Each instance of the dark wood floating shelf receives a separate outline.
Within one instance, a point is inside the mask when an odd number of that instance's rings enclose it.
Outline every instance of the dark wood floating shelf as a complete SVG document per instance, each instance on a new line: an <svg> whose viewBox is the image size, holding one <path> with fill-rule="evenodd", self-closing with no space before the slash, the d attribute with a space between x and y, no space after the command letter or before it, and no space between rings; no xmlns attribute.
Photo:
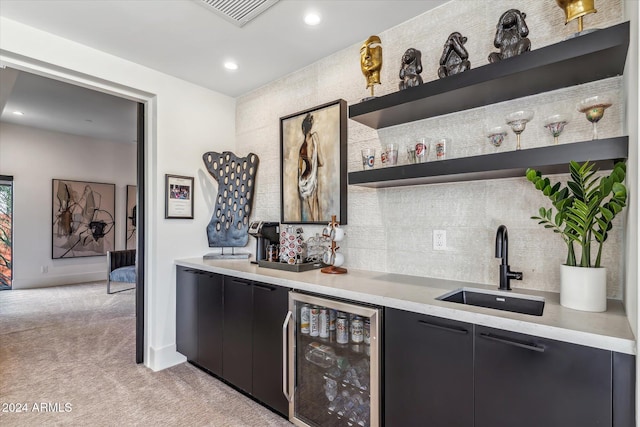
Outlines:
<svg viewBox="0 0 640 427"><path fill-rule="evenodd" d="M355 185L378 188L451 182L520 177L524 177L527 168L534 168L546 174L569 173L569 162L573 160L578 162L591 161L596 163L598 168L602 170L612 169L614 162L627 159L628 155L628 136L572 143L515 151L509 151L483 155L428 162L424 163L389 167L364 171L352 172L348 174L349 185Z"/></svg>
<svg viewBox="0 0 640 427"><path fill-rule="evenodd" d="M349 106L349 118L375 129L378 129L491 104L590 82L623 74L629 42L629 21L548 46L496 63L489 64L446 78L428 82L420 86L393 93Z"/></svg>

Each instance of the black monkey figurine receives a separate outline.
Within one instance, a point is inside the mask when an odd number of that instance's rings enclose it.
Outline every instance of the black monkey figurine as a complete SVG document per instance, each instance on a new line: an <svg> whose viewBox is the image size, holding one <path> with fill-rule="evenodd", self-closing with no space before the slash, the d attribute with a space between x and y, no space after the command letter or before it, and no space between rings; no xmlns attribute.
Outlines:
<svg viewBox="0 0 640 427"><path fill-rule="evenodd" d="M440 66L438 70L438 74L439 78L443 78L452 75L460 73L471 68L470 61L468 60L469 54L463 45L467 42L467 38L462 36L459 32L452 32L445 43L442 55L440 59Z"/></svg>
<svg viewBox="0 0 640 427"><path fill-rule="evenodd" d="M413 48L407 49L402 57L401 66L399 73L399 77L401 80L399 83L399 89L403 90L407 88L421 85L423 81L420 75L423 69L421 62L421 51Z"/></svg>
<svg viewBox="0 0 640 427"><path fill-rule="evenodd" d="M531 50L531 43L527 36L529 32L528 28L525 22L526 14L516 9L509 9L501 16L496 28L497 28L493 46L500 49L500 52L491 52L488 58L489 62L492 63L515 56Z"/></svg>

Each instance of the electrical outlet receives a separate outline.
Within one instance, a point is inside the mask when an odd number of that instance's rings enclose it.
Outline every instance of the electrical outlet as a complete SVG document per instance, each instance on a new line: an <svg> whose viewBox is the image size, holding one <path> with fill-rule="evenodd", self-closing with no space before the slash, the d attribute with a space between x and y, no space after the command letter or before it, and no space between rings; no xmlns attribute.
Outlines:
<svg viewBox="0 0 640 427"><path fill-rule="evenodd" d="M446 248L446 231L444 230L433 230L433 249L436 250L445 250Z"/></svg>
<svg viewBox="0 0 640 427"><path fill-rule="evenodd" d="M48 266L44 265L42 266L41 267L41 273L48 273Z"/></svg>

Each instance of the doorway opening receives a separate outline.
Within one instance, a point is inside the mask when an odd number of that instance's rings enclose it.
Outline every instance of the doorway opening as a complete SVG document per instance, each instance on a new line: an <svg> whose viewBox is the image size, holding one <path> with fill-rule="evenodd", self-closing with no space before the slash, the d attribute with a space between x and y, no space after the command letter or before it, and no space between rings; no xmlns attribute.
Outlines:
<svg viewBox="0 0 640 427"><path fill-rule="evenodd" d="M13 225L13 176L0 175L0 290L10 290L12 285L12 260L13 256L12 247Z"/></svg>

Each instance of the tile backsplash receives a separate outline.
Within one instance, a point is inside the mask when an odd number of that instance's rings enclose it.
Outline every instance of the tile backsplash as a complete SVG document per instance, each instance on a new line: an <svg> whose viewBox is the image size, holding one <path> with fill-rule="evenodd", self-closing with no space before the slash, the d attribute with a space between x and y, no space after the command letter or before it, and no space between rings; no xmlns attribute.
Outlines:
<svg viewBox="0 0 640 427"><path fill-rule="evenodd" d="M523 281L513 281L511 286L559 292L559 265L566 259L566 248L562 240L530 219L540 207L551 205L525 178L504 179L377 189L349 186L347 236L341 245L346 267L498 285L498 259L494 259L494 243L497 226L505 223L509 232L509 259L512 270L524 272ZM366 147L380 148L389 141L400 144L399 164L406 163L405 146L420 138L448 137L452 141L447 147L447 158L462 157L515 149L515 135L511 132L498 150L489 144L483 132L486 128L504 124L505 114L522 109L534 110L535 116L521 136L523 149L550 145L552 138L543 126L544 117L561 112L568 115L569 122L559 139L561 144L591 139L591 126L575 106L581 99L597 94L609 94L614 103L597 126L601 138L625 135L623 77L613 78L378 130L371 129L352 120L348 120L348 171L361 170L360 149ZM359 64L360 42L237 99L237 150L240 156L252 151L260 157L252 219L279 221L280 217L280 149L279 118L340 98L352 105L368 95ZM382 84L375 88L378 96L398 91L400 58L408 47L422 50L423 81L435 80L443 45L451 31L459 31L469 39L466 45L473 69L488 63L487 55L496 50L493 46L496 22L504 11L514 8L525 12L533 50L559 42L576 31L577 22L564 25L564 14L554 1L478 1L454 0L379 34L383 48ZM608 279L608 296L622 298L624 231L623 218L618 218L603 253ZM608 0L597 3L598 13L585 16L585 28L608 27L624 21L622 0ZM446 230L447 250L433 250L432 230ZM321 229L317 226L304 226L307 238ZM557 175L555 179L567 180L567 175ZM432 147L429 160L434 161L435 155Z"/></svg>

